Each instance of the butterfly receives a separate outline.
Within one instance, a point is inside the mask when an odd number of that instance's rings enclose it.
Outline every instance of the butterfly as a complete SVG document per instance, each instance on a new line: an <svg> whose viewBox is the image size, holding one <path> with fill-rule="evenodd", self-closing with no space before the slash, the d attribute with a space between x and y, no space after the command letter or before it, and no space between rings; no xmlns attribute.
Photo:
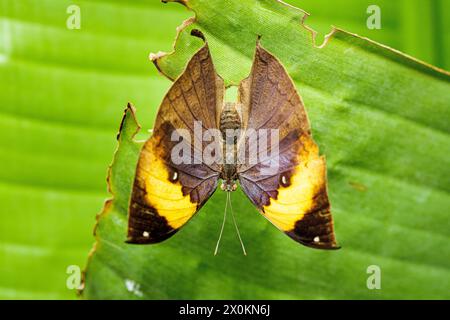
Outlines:
<svg viewBox="0 0 450 320"><path fill-rule="evenodd" d="M203 39L204 44L193 56L180 76L176 79L164 98L158 111L152 136L144 143L138 160L129 208L127 243L146 244L158 243L171 237L195 215L216 190L221 179L221 189L229 194L237 189L237 182L258 211L276 227L297 242L309 247L321 249L337 249L327 190L326 165L324 157L319 155L318 147L312 138L310 126L303 102L287 72L278 59L262 47L258 38L250 75L239 84L237 103L224 102L224 80L216 73L206 39L200 31L194 29L191 33ZM258 133L271 131L278 133L276 138L269 136L270 143L255 148L256 143L249 143L248 132ZM212 142L204 138L204 132L218 132L220 136L214 148L210 148ZM208 161L201 156L207 147L216 161ZM174 160L174 154L182 154L185 161ZM244 155L244 161L237 161L237 154ZM230 130L238 133L234 135L227 135ZM276 157L276 165L270 166Z"/></svg>

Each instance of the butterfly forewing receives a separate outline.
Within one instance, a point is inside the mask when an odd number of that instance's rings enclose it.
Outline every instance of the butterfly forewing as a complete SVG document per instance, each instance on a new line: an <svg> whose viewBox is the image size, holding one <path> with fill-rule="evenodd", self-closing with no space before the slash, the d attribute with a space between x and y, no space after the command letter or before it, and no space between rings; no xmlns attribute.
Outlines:
<svg viewBox="0 0 450 320"><path fill-rule="evenodd" d="M146 142L141 151L136 171L129 209L128 226L128 243L156 243L167 239L179 230L201 207L216 189L220 170L219 163L204 164L201 156L205 145L202 138L203 132L208 129L217 128L217 112L221 110L224 91L223 81L215 72L207 44L205 44L191 59L182 75L176 80L164 98L157 115L152 136ZM181 141L189 151L189 161L173 161L172 150ZM179 140L174 140L172 135L176 130ZM194 143L196 138L200 141L200 145Z"/></svg>
<svg viewBox="0 0 450 320"><path fill-rule="evenodd" d="M308 246L323 249L337 249L326 185L326 166L324 158L319 155L318 148L311 136L309 123L303 103L292 81L281 63L271 54L261 47L258 41L252 69L250 76L242 82L239 89L244 129L257 131L274 129L278 131L278 144L258 142L257 154L252 157L257 160L252 163L246 161L237 166L240 184L246 194L263 216L296 241ZM242 154L252 155L248 144L243 138L238 147L247 149ZM267 172L267 168L273 169Z"/></svg>

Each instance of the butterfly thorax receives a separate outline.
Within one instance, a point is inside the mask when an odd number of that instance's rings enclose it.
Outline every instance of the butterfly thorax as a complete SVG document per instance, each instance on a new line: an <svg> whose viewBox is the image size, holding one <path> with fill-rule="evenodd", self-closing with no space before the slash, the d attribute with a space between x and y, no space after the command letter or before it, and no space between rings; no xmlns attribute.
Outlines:
<svg viewBox="0 0 450 320"><path fill-rule="evenodd" d="M229 102L225 102L220 117L220 121L219 128L222 134L223 150L223 159L221 176L222 182L221 189L225 191L235 191L237 187L236 183L237 175L236 169L237 165L237 142L240 134L241 124L241 120L238 112L236 103Z"/></svg>

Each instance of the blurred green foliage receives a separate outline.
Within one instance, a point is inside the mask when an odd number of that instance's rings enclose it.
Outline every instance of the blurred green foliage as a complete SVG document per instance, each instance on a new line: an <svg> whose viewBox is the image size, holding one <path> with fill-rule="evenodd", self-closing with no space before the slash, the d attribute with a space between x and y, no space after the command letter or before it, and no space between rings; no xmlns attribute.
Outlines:
<svg viewBox="0 0 450 320"><path fill-rule="evenodd" d="M2 166L0 173L0 298L75 298L74 292L66 288L66 268L70 265L85 266L87 253L93 245L92 231L96 215L107 196L105 177L116 143L115 137L121 112L128 101L132 101L138 108L139 119L145 130L150 128L158 105L170 82L159 74L148 60L148 52L170 51L176 34L175 28L193 14L178 4L163 5L158 0L91 0L77 1L55 0L0 0L0 159ZM441 67L450 68L449 13L449 2L444 0L420 0L376 1L382 10L382 30L370 31L365 26L368 1L351 0L327 1L288 1L299 6L312 14L307 23L317 29L321 35L327 34L332 24L374 39ZM66 28L67 6L77 4L81 9L81 30L70 30Z"/></svg>

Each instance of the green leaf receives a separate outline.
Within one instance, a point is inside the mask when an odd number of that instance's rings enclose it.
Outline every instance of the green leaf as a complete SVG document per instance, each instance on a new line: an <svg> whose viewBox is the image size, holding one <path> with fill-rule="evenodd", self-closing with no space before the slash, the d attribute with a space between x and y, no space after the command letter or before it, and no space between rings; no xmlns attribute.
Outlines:
<svg viewBox="0 0 450 320"><path fill-rule="evenodd" d="M440 130L435 118L447 121L448 95L437 92L418 101L420 95L435 90L435 79L416 89L418 83L402 76L397 91L383 88L384 80L374 87L388 96L386 110L403 110L399 117L387 112L390 121L380 123L383 112L375 108L368 114L363 107L338 103L345 92L332 91L328 98L307 83L317 83L324 74L316 66L329 67L329 59L315 57L306 74L303 69L309 60L296 60L304 49L312 50L310 42L290 32L299 28L298 15L284 12L262 14L270 4L269 0L242 2L244 10L233 16L226 8L237 5L242 1L212 1L198 17L217 21L216 44L212 46L215 62L221 65L221 73L230 59L234 65L244 64L229 81L237 81L248 72L255 39L247 34L241 47L238 40L250 29L243 22L264 19L270 29L273 21L283 23L273 27L280 39L287 32L296 42L300 52L277 53L289 67L303 96L308 96L307 106L316 139L328 159L331 194L342 251L328 255L300 247L279 233L257 214L241 194L233 201L250 255L243 259L232 225L227 225L221 256L212 257L224 207L223 196L219 193L189 225L172 240L160 246L136 248L136 280L147 279L145 297L196 297L351 298L430 297L447 298L448 276L448 174L444 154L448 148L448 130ZM35 298L40 299L75 298L75 292L66 287L67 267L74 264L83 267L94 240L92 233L95 217L107 196L105 177L115 147L118 122L126 102L134 101L142 127L140 139L152 125L157 108L170 83L160 75L148 60L149 52L171 49L177 26L194 13L177 4L165 4L152 0L0 0L0 214L0 298ZM318 44L334 25L371 38L441 67L450 68L449 0L376 0L382 11L382 30L368 30L366 9L371 0L287 0L313 14L306 22L319 31ZM131 295L124 285L136 289L129 274L118 281L115 272L106 265L98 275L98 285L88 281L85 297L120 297ZM379 264L382 268L382 289L379 293L365 289L367 263ZM67 9L72 3L81 7L81 30L70 30L66 28ZM183 58L174 60L177 75L200 42L186 36L188 48ZM430 120L429 124L413 126L406 131L404 125L417 113ZM112 234L113 243L130 251L130 246L123 246L124 222L119 218L121 234ZM217 29L224 29L231 39L228 47L222 44ZM360 165L360 172L336 166L341 158L348 166ZM347 71L331 64L339 83ZM230 31L225 29L227 20L237 21ZM445 102L435 112L436 98ZM394 95L398 96L399 106L392 108ZM263 32L265 47L272 42ZM115 282L100 282L109 275ZM379 142L371 146L376 139L385 139L382 147ZM182 254L187 245L191 255ZM356 163L347 162L352 154ZM446 77L443 81L448 92L448 81ZM380 71L389 75L389 67ZM367 122L370 127L359 130ZM107 262L116 259L105 256ZM286 13L292 20L282 18ZM242 47L245 55L236 50ZM353 146L353 136L358 138Z"/></svg>
<svg viewBox="0 0 450 320"><path fill-rule="evenodd" d="M422 60L443 68L450 69L450 35L446 31L450 26L450 3L445 0L404 0L388 1L356 0L336 0L331 4L325 1L309 0L289 0L288 2L306 9L311 15L306 22L320 33L321 38L330 32L330 25L335 25L358 34L400 50ZM367 17L367 8L372 5L377 5L381 11L381 29L369 30L366 25Z"/></svg>
<svg viewBox="0 0 450 320"><path fill-rule="evenodd" d="M315 139L328 162L329 189L336 226L336 234L342 249L335 252L321 252L300 246L278 231L262 218L240 192L233 196L233 204L249 256L243 257L231 224L227 226L220 255L215 257L211 254L218 235L225 195L218 191L196 217L174 237L163 243L151 246L135 246L125 244L127 208L139 146L132 138L138 126L130 109L127 114L110 176L111 188L114 199L107 204L97 225L97 245L87 267L84 298L164 298L317 299L426 298L449 299L450 263L449 227L450 147L449 128L450 74L373 42L336 28L323 46L311 42L311 30L301 23L306 13L276 1L235 1L187 0L187 7L195 12L196 21L185 23L178 36L174 53L156 56L154 62L165 75L172 79L176 78L202 41L188 35L193 27L202 30L208 40L217 71L229 85L235 84L248 75L257 35L262 35L262 45L276 55L287 68L305 102ZM380 266L382 273L382 290L369 290L366 285L367 268L372 265Z"/></svg>

